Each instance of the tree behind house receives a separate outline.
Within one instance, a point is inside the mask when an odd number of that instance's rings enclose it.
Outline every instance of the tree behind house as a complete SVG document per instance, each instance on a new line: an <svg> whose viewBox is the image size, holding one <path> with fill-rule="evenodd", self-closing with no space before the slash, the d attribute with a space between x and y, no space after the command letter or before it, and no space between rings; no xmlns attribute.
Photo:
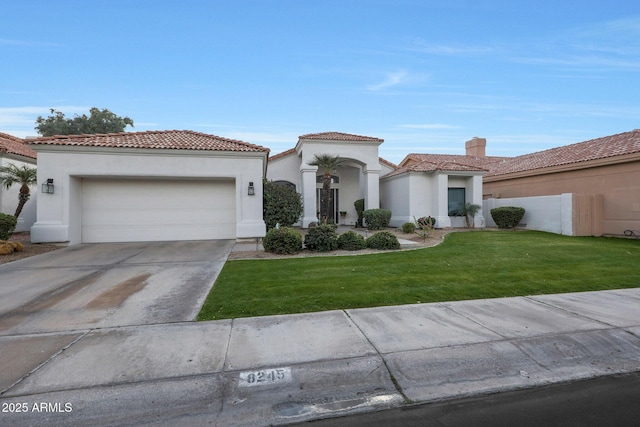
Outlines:
<svg viewBox="0 0 640 427"><path fill-rule="evenodd" d="M85 114L81 116L76 115L72 118L66 118L63 113L54 109L50 109L51 115L46 118L39 116L36 120L36 129L41 136L64 135L97 134L115 133L124 132L126 126L134 126L133 120L128 117L121 117L106 109L101 110L95 107L90 109L90 117Z"/></svg>

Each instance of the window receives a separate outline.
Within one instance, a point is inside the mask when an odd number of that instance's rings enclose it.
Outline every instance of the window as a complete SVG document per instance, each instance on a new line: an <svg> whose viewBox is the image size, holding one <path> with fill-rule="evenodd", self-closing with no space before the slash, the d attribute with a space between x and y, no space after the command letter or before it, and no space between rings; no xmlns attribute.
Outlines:
<svg viewBox="0 0 640 427"><path fill-rule="evenodd" d="M448 188L448 216L462 216L465 204L465 188Z"/></svg>

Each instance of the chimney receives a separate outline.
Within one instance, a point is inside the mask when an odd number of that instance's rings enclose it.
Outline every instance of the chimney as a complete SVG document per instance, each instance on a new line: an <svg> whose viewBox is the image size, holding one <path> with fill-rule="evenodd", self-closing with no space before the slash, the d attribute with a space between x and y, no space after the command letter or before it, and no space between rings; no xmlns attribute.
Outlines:
<svg viewBox="0 0 640 427"><path fill-rule="evenodd" d="M485 158L486 139L484 138L474 137L465 143L466 155L479 158Z"/></svg>

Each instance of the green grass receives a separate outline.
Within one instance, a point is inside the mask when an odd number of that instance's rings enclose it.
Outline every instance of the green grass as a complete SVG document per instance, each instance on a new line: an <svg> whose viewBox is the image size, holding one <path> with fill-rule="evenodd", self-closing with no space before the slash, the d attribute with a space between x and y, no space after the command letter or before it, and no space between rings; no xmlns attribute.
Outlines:
<svg viewBox="0 0 640 427"><path fill-rule="evenodd" d="M477 231L451 234L438 246L416 250L354 256L228 261L208 297L197 320L207 320L405 304L626 288L640 286L640 241L608 238L570 237L534 231Z"/></svg>

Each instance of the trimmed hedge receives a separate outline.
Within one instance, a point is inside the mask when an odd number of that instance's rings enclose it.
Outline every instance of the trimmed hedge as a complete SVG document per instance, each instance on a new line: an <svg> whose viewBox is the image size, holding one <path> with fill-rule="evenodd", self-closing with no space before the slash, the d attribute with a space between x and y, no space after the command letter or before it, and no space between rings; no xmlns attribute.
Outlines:
<svg viewBox="0 0 640 427"><path fill-rule="evenodd" d="M405 233L411 234L415 232L416 226L414 223L410 222L407 222L402 225L402 231Z"/></svg>
<svg viewBox="0 0 640 427"><path fill-rule="evenodd" d="M271 181L265 181L263 184L263 217L268 230L273 229L278 224L281 226L289 227L298 222L303 212L301 195L292 188L287 186L280 185Z"/></svg>
<svg viewBox="0 0 640 427"><path fill-rule="evenodd" d="M363 212L363 217L366 223L369 230L379 230L388 227L392 214L391 210L383 209L368 209Z"/></svg>
<svg viewBox="0 0 640 427"><path fill-rule="evenodd" d="M367 247L372 249L389 250L396 249L400 249L400 244L396 236L390 232L386 231L381 231L369 237L366 241Z"/></svg>
<svg viewBox="0 0 640 427"><path fill-rule="evenodd" d="M359 234L352 231L347 231L339 236L337 240L339 250L340 249L353 251L358 250L365 249L367 246L366 242L363 236Z"/></svg>
<svg viewBox="0 0 640 427"><path fill-rule="evenodd" d="M304 243L307 249L320 252L334 250L338 248L336 228L334 225L325 225L323 224L309 230L304 240Z"/></svg>
<svg viewBox="0 0 640 427"><path fill-rule="evenodd" d="M17 219L15 216L2 213L0 213L0 240L7 240L13 233L16 227L17 223Z"/></svg>
<svg viewBox="0 0 640 427"><path fill-rule="evenodd" d="M280 254L294 254L302 250L302 237L300 233L291 227L282 227L278 228L273 228L268 231L263 239L263 246L265 251Z"/></svg>
<svg viewBox="0 0 640 427"><path fill-rule="evenodd" d="M525 213L525 209L521 207L506 206L491 209L490 213L494 221L499 228L504 229L512 228L518 225L523 217Z"/></svg>

